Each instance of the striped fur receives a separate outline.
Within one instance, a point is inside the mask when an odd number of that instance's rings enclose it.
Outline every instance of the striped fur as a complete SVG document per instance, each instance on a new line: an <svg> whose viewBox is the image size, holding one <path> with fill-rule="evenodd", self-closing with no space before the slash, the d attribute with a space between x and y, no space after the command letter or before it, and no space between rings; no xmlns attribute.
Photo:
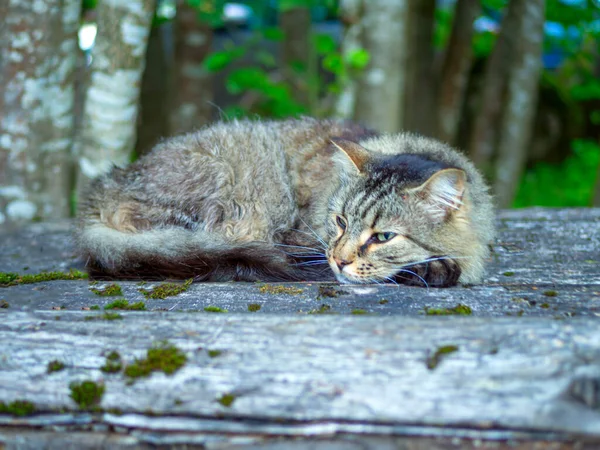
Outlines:
<svg viewBox="0 0 600 450"><path fill-rule="evenodd" d="M400 282L446 286L458 281L472 283L481 280L488 242L493 238L491 201L481 176L463 156L439 142L407 134L379 135L358 125L345 122L307 118L274 122L235 121L227 123L216 123L198 131L164 140L151 153L126 168L116 168L95 181L80 205L76 241L93 275L107 278L195 278L199 280L315 280L335 277L342 282ZM388 242L372 242L377 233L396 233ZM348 228L341 230L336 217L341 215ZM338 261L346 263L340 271Z"/></svg>

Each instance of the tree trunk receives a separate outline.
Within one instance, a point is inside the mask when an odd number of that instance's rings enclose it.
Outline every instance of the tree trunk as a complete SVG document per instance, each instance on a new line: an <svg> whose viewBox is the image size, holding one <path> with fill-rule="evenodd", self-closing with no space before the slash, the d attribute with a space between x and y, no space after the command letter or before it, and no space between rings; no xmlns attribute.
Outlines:
<svg viewBox="0 0 600 450"><path fill-rule="evenodd" d="M458 0L456 5L452 31L444 57L440 77L437 101L437 138L452 145L456 145L459 123L465 98L469 74L472 63L472 47L473 23L481 9L480 1L476 0Z"/></svg>
<svg viewBox="0 0 600 450"><path fill-rule="evenodd" d="M177 5L177 13L174 24L175 30L175 54L172 102L170 110L170 122L169 133L172 134L194 130L209 122L210 122L214 108L211 104L213 97L213 76L203 68L202 63L205 58L211 51L213 38L212 29L209 24L201 22L197 16L196 10L187 5L186 1L179 1Z"/></svg>
<svg viewBox="0 0 600 450"><path fill-rule="evenodd" d="M172 22L168 21L159 25L151 27L146 54L145 68L142 79L136 135L135 156L139 157L149 152L160 139L169 135L169 109L164 107L170 103L170 87L172 64L172 57L173 49L169 48L172 32Z"/></svg>
<svg viewBox="0 0 600 450"><path fill-rule="evenodd" d="M537 105L539 80L542 68L543 29L545 17L545 0L512 0L520 12L520 20L518 26L515 30L518 37L513 63L510 67L509 71L506 101L499 132L498 156L495 166L494 189L498 206L502 208L510 207L512 203L521 178L527 157L527 148L531 138L533 123Z"/></svg>
<svg viewBox="0 0 600 450"><path fill-rule="evenodd" d="M113 164L124 165L128 163L136 140L136 126L141 78L144 70L146 49L154 8L154 0L129 0L125 2L114 0L105 0L97 3L98 33L92 53L93 58L90 84L87 91L84 112L83 127L77 143L76 154L79 165L77 187L78 194L88 185L90 179L108 171Z"/></svg>
<svg viewBox="0 0 600 450"><path fill-rule="evenodd" d="M361 47L365 48L370 54L369 64L358 78L356 90L356 100L354 106L354 116L356 120L367 126L386 132L397 132L403 120L403 111L405 86L406 46L406 26L407 4L406 0L362 0L357 10L362 11L362 17L356 17L360 22Z"/></svg>
<svg viewBox="0 0 600 450"><path fill-rule="evenodd" d="M503 99L507 84L508 69L510 65L516 49L522 2L519 0L510 2L503 20L500 34L492 52L487 61L482 83L483 89L480 95L480 103L471 132L471 136L469 140L469 151L472 161L488 176L492 176L491 166L495 151L498 135L498 125L502 116Z"/></svg>
<svg viewBox="0 0 600 450"><path fill-rule="evenodd" d="M362 48L362 41L361 36L362 24L360 20L362 0L340 0L340 21L344 24L344 28L341 49L342 54L344 59L354 51ZM346 77L340 80L341 91L335 103L335 115L340 118L349 119L353 119L356 102L356 94L358 82L354 77Z"/></svg>
<svg viewBox="0 0 600 450"><path fill-rule="evenodd" d="M0 5L0 15L3 19L0 47L0 137L0 223L18 223L36 218L40 219L68 217L70 211L70 199L72 166L70 156L73 140L74 72L77 56L77 31L80 14L80 0L41 0L36 2L14 0Z"/></svg>
<svg viewBox="0 0 600 450"><path fill-rule="evenodd" d="M411 0L409 4L408 15L407 43L408 53L406 65L405 104L404 108L406 112L403 122L399 124L401 129L429 136L435 135L435 116L436 78L434 74L434 52L433 43L434 17L436 0Z"/></svg>
<svg viewBox="0 0 600 450"><path fill-rule="evenodd" d="M284 77L288 82L292 89L294 99L300 104L305 106L309 112L314 112L317 108L318 94L315 81L315 65L314 56L310 43L311 19L310 10L306 7L293 7L281 11L279 22L284 34L281 51L281 57Z"/></svg>

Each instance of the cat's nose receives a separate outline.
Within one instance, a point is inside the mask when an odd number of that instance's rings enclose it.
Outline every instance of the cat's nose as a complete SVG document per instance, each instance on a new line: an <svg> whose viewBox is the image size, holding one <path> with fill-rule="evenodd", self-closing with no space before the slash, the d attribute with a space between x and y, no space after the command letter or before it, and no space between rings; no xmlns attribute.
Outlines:
<svg viewBox="0 0 600 450"><path fill-rule="evenodd" d="M344 267L352 263L352 261L344 260L338 258L334 258L334 260L339 270L342 271Z"/></svg>

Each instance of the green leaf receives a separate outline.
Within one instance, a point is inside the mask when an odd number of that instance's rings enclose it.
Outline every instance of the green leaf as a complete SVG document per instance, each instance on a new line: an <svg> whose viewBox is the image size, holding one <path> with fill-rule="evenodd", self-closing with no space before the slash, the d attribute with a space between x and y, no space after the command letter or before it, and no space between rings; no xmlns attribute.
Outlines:
<svg viewBox="0 0 600 450"><path fill-rule="evenodd" d="M255 67L250 67L246 68L242 68L232 71L227 78L225 85L228 92L232 94L239 94L247 90L255 90L264 91L265 87L269 82L267 75L263 70Z"/></svg>
<svg viewBox="0 0 600 450"><path fill-rule="evenodd" d="M245 50L241 47L237 47L231 50L214 52L209 55L204 59L203 64L204 68L209 71L214 72L219 71L223 69L228 66L231 62L240 57L244 54Z"/></svg>
<svg viewBox="0 0 600 450"><path fill-rule="evenodd" d="M335 51L337 47L336 41L328 34L318 34L313 37L315 48L318 54L324 55Z"/></svg>
<svg viewBox="0 0 600 450"><path fill-rule="evenodd" d="M265 39L278 42L283 40L285 35L284 34L283 30L281 28L273 27L268 27L270 28L265 28L263 31L263 35Z"/></svg>
<svg viewBox="0 0 600 450"><path fill-rule="evenodd" d="M583 84L577 85L572 88L571 91L572 96L577 100L587 100L600 99L600 80L596 79L591 79Z"/></svg>
<svg viewBox="0 0 600 450"><path fill-rule="evenodd" d="M360 70L364 69L368 64L370 60L370 55L368 51L364 49L356 49L349 52L346 56L347 64L352 68Z"/></svg>
<svg viewBox="0 0 600 450"><path fill-rule="evenodd" d="M335 74L338 74L342 72L344 66L341 55L336 53L334 55L333 53L326 56L323 60L322 64L324 69Z"/></svg>
<svg viewBox="0 0 600 450"><path fill-rule="evenodd" d="M279 0L278 2L279 10L284 12L291 9L300 8L310 8L313 4L313 0Z"/></svg>

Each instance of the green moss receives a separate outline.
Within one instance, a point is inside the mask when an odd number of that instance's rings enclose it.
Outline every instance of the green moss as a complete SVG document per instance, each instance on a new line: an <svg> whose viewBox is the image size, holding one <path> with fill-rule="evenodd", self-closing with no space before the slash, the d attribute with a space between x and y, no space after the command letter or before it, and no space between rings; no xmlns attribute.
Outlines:
<svg viewBox="0 0 600 450"><path fill-rule="evenodd" d="M379 302L379 304L384 305L389 303L389 300L385 299L381 299Z"/></svg>
<svg viewBox="0 0 600 450"><path fill-rule="evenodd" d="M261 305L256 303L251 303L253 304L248 304L248 311L252 312L256 312L260 310L261 309Z"/></svg>
<svg viewBox="0 0 600 450"><path fill-rule="evenodd" d="M146 310L146 306L144 302L140 302L129 304L128 300L124 299L118 299L104 306L104 310Z"/></svg>
<svg viewBox="0 0 600 450"><path fill-rule="evenodd" d="M110 284L103 288L104 289L90 288L90 289L93 293L99 296L119 296L123 295L122 290L122 288L117 284Z"/></svg>
<svg viewBox="0 0 600 450"><path fill-rule="evenodd" d="M9 285L19 277L20 276L16 273L6 272L0 272L0 285Z"/></svg>
<svg viewBox="0 0 600 450"><path fill-rule="evenodd" d="M218 397L217 402L226 407L231 407L231 406L236 399L236 396L232 394L224 394L219 398Z"/></svg>
<svg viewBox="0 0 600 450"><path fill-rule="evenodd" d="M303 293L304 289L299 288L291 286L275 285L263 285L259 287L259 291L264 294L278 294L297 295Z"/></svg>
<svg viewBox="0 0 600 450"><path fill-rule="evenodd" d="M209 306L211 305L204 307L204 311L206 312L221 313L226 313L229 311L216 306Z"/></svg>
<svg viewBox="0 0 600 450"><path fill-rule="evenodd" d="M356 315L364 315L368 314L367 311L366 311L362 309L353 309L351 312L351 314Z"/></svg>
<svg viewBox="0 0 600 450"><path fill-rule="evenodd" d="M472 315L472 310L469 306L462 304L458 304L452 308L433 308L425 307L425 314L428 315Z"/></svg>
<svg viewBox="0 0 600 450"><path fill-rule="evenodd" d="M426 361L427 369L432 370L436 368L444 356L455 352L459 350L459 347L455 345L447 345L438 348L433 355L429 356Z"/></svg>
<svg viewBox="0 0 600 450"><path fill-rule="evenodd" d="M331 312L331 306L327 304L322 304L318 309L314 309L308 312L308 314L326 314L330 312Z"/></svg>
<svg viewBox="0 0 600 450"><path fill-rule="evenodd" d="M222 352L221 350L208 350L208 352L207 352L209 357L214 358L219 356L223 353Z"/></svg>
<svg viewBox="0 0 600 450"><path fill-rule="evenodd" d="M318 294L317 298L336 298L341 295L345 295L349 294L348 292L340 289L334 285L321 285L318 290Z"/></svg>
<svg viewBox="0 0 600 450"><path fill-rule="evenodd" d="M502 274L507 277L511 277L515 275L515 272L511 271L507 271Z"/></svg>
<svg viewBox="0 0 600 450"><path fill-rule="evenodd" d="M77 405L82 409L89 409L96 406L100 403L105 391L104 385L96 383L92 381L87 380L82 382L75 382L70 384L70 388L71 392L70 396Z"/></svg>
<svg viewBox="0 0 600 450"><path fill-rule="evenodd" d="M49 362L47 368L47 373L49 374L55 372L62 371L65 367L64 363L60 361L56 360L52 360L54 361Z"/></svg>
<svg viewBox="0 0 600 450"><path fill-rule="evenodd" d="M107 355L105 365L100 368L100 370L106 373L117 373L121 371L122 367L122 363L120 353L113 351Z"/></svg>
<svg viewBox="0 0 600 450"><path fill-rule="evenodd" d="M144 359L136 359L135 362L125 368L125 375L131 378L136 378L149 376L152 372L161 371L167 374L172 374L178 370L186 363L187 359L183 352L173 345L166 342L162 342L147 351L147 357Z"/></svg>
<svg viewBox="0 0 600 450"><path fill-rule="evenodd" d="M164 299L168 297L177 295L184 292L188 290L194 279L187 279L183 284L173 283L164 283L157 286L151 289L143 289L141 288L137 290L144 295L148 299Z"/></svg>
<svg viewBox="0 0 600 450"><path fill-rule="evenodd" d="M555 297L559 294L555 291L553 290L543 291L543 295L549 297Z"/></svg>
<svg viewBox="0 0 600 450"><path fill-rule="evenodd" d="M539 306L544 309L547 309L551 306L547 303L544 303Z"/></svg>
<svg viewBox="0 0 600 450"><path fill-rule="evenodd" d="M100 306L98 305L92 305L90 308L90 310L100 310Z"/></svg>
<svg viewBox="0 0 600 450"><path fill-rule="evenodd" d="M5 402L0 402L0 414L8 414L21 417L30 415L34 413L36 408L34 404L26 400L16 400L8 404L3 403Z"/></svg>
<svg viewBox="0 0 600 450"><path fill-rule="evenodd" d="M9 308L9 303L4 300L0 300L0 308L5 309Z"/></svg>
<svg viewBox="0 0 600 450"><path fill-rule="evenodd" d="M105 313L101 315L90 316L86 316L84 320L86 321L101 320L105 320L109 321L116 320L122 320L123 316L117 313Z"/></svg>
<svg viewBox="0 0 600 450"><path fill-rule="evenodd" d="M67 273L55 271L53 272L42 272L38 274L25 274L21 275L14 273L0 273L0 286L11 286L21 284L30 284L48 281L61 280L70 280L87 279L89 274L76 270L72 269Z"/></svg>

